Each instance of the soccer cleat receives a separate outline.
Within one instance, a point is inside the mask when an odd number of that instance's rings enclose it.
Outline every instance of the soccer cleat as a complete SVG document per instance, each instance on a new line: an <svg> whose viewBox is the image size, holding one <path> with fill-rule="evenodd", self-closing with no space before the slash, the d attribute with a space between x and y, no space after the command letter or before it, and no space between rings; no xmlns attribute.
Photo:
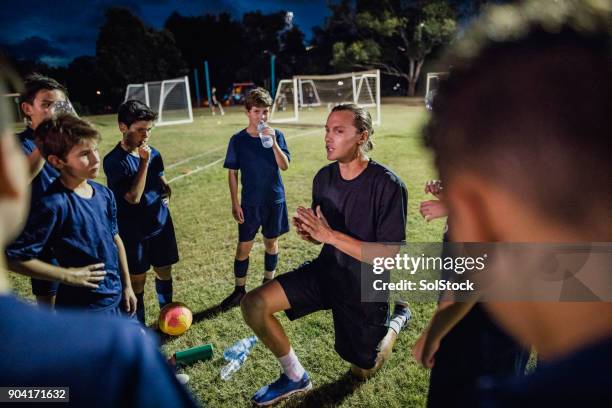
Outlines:
<svg viewBox="0 0 612 408"><path fill-rule="evenodd" d="M245 296L246 292L244 289L240 290L239 289L235 289L230 295L221 302L220 306L222 310L227 310L240 305L241 299Z"/></svg>
<svg viewBox="0 0 612 408"><path fill-rule="evenodd" d="M257 406L266 406L271 405L294 394L308 391L313 387L307 372L305 372L301 379L297 381L293 381L283 373L280 376L276 381L259 389L252 398L252 402Z"/></svg>
<svg viewBox="0 0 612 408"><path fill-rule="evenodd" d="M395 301L393 313L391 319L389 326L392 329L398 334L412 317L411 311L408 307L408 303L404 301L399 300Z"/></svg>

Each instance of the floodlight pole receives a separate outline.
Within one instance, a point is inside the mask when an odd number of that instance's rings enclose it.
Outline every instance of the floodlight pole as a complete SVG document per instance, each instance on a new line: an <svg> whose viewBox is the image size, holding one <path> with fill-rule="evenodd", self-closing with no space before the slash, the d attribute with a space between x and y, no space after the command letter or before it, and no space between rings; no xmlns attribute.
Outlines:
<svg viewBox="0 0 612 408"><path fill-rule="evenodd" d="M196 68L194 68L194 79L196 95L197 107L199 107L201 102L199 85L198 74L198 69Z"/></svg>
<svg viewBox="0 0 612 408"><path fill-rule="evenodd" d="M208 61L204 61L205 76L206 86L207 93L209 106L212 111L213 107L212 108L211 90L209 76Z"/></svg>
<svg viewBox="0 0 612 408"><path fill-rule="evenodd" d="M270 85L272 99L274 99L275 95L276 88L275 87L275 64L276 56L275 54L271 54L270 62L271 70L271 87Z"/></svg>

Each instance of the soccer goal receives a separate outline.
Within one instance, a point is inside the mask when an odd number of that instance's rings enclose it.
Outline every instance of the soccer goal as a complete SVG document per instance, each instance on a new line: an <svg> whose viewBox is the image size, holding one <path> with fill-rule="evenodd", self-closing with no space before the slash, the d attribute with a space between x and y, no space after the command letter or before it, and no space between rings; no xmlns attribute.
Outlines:
<svg viewBox="0 0 612 408"><path fill-rule="evenodd" d="M437 93L439 82L444 79L448 76L448 72L431 72L427 74L425 100L426 109L431 110L432 108L433 101Z"/></svg>
<svg viewBox="0 0 612 408"><path fill-rule="evenodd" d="M380 70L371 70L369 71L355 72L331 75L303 75L295 76L291 79L284 79L279 82L271 112L270 123L288 123L293 122L303 124L313 124L320 125L324 123L327 115L335 105L353 103L369 109L374 125L381 125L380 92Z"/></svg>
<svg viewBox="0 0 612 408"><path fill-rule="evenodd" d="M193 122L193 117L188 76L160 81L146 82L142 84L129 84L126 89L125 100L136 99L146 104L153 110L158 113L158 118L155 124L158 126L180 124Z"/></svg>
<svg viewBox="0 0 612 408"><path fill-rule="evenodd" d="M9 94L3 94L2 96L6 102L5 101L5 106L7 106L7 111L10 112L11 117L10 119L21 122L24 120L19 101L20 99L20 93L11 93Z"/></svg>

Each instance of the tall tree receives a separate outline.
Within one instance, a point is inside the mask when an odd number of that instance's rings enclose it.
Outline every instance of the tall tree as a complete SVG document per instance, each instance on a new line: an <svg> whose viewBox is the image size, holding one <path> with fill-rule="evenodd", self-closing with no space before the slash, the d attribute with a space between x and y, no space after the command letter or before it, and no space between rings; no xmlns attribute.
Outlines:
<svg viewBox="0 0 612 408"><path fill-rule="evenodd" d="M166 79L184 75L188 72L179 50L176 46L172 34L166 30L158 31L145 26L143 22L126 8L109 8L106 13L106 19L100 30L96 51L98 66L106 75L110 84L107 102L115 105L120 102L127 84Z"/></svg>
<svg viewBox="0 0 612 408"><path fill-rule="evenodd" d="M454 12L447 2L438 0L428 1L414 1L390 0L385 2L369 1L357 1L353 22L358 32L357 39L350 41L339 41L334 44L332 64L336 67L380 68L383 73L407 79L408 84L408 95L413 97L423 63L434 48L449 42L456 30L457 25Z"/></svg>

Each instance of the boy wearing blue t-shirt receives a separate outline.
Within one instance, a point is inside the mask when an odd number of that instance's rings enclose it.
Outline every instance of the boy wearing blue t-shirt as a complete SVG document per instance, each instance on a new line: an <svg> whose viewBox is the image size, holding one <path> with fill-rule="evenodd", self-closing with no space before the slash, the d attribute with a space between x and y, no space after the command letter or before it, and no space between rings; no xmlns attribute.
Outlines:
<svg viewBox="0 0 612 408"><path fill-rule="evenodd" d="M229 169L229 184L232 206L232 214L238 225L239 237L234 264L235 290L221 304L222 308L227 309L238 305L246 292L245 285L249 262L249 256L256 235L260 227L264 238L265 252L265 262L264 283L274 278L278 257L278 237L289 231L288 218L284 187L279 169L284 171L288 169L290 156L283 133L265 125L273 101L269 93L264 88L255 88L245 97L245 106L249 126L231 137L223 166ZM238 200L238 172L242 186L241 201Z"/></svg>
<svg viewBox="0 0 612 408"><path fill-rule="evenodd" d="M137 317L140 322L145 323L144 292L146 273L152 265L156 275L155 285L160 308L172 302L173 290L171 270L173 264L178 263L179 257L174 228L167 204L171 194L170 187L164 176L164 166L161 154L147 143L156 115L148 106L137 100L128 100L118 108L118 125L123 137L113 150L105 156L103 164L109 187L115 195L118 211L119 231L125 246L131 281L137 300Z"/></svg>
<svg viewBox="0 0 612 408"><path fill-rule="evenodd" d="M25 79L23 91L20 96L20 105L27 122L26 128L17 135L22 148L27 157L31 184L31 207L39 200L42 195L58 176L59 172L44 160L34 142L34 131L41 122L51 117L53 103L57 101L65 101L67 92L65 87L53 79L39 74L32 74ZM31 278L32 291L36 298L38 304L44 304L53 305L59 282ZM47 262L56 264L52 254L42 254L41 259Z"/></svg>
<svg viewBox="0 0 612 408"><path fill-rule="evenodd" d="M99 173L100 162L97 145L100 138L99 133L86 122L71 115L62 115L54 119L45 120L35 130L36 142L46 160L59 170L60 176L47 190L31 210L25 229L6 252L8 257L22 268L35 275L54 273L64 274L80 270L84 274L98 271L96 281L82 288L60 284L57 293L56 306L61 307L75 307L112 314L120 314L120 301L126 313L135 314L136 301L130 281L124 247L117 230L116 205L112 192L107 188L90 180ZM41 254L50 252L57 258L60 268L39 259Z"/></svg>

